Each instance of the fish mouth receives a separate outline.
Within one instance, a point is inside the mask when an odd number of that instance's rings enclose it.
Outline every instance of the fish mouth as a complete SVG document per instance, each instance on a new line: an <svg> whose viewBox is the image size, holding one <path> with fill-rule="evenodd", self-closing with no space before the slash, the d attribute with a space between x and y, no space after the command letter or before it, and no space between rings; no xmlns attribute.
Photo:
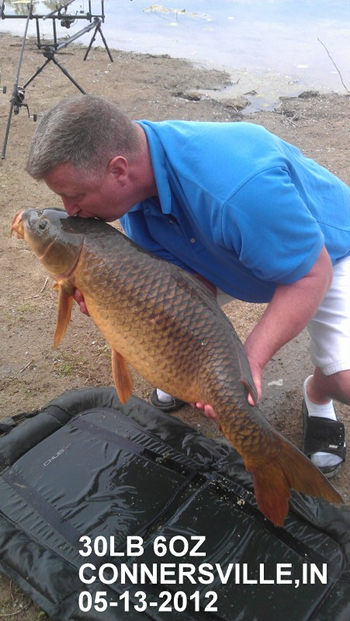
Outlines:
<svg viewBox="0 0 350 621"><path fill-rule="evenodd" d="M13 219L10 232L10 236L12 236L13 232L16 232L18 240L19 239L24 239L24 226L22 218L24 212L23 210L18 212L17 213Z"/></svg>

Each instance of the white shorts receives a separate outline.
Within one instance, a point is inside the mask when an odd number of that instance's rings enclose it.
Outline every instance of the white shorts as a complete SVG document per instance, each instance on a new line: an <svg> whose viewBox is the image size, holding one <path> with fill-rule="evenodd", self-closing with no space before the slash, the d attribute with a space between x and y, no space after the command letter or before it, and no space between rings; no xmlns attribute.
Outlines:
<svg viewBox="0 0 350 621"><path fill-rule="evenodd" d="M333 278L332 283L317 312L309 323L307 327L311 339L310 352L312 363L322 371L324 375L331 375L337 372L350 369L350 257L346 257L333 267ZM220 307L235 299L218 289L217 298Z"/></svg>
<svg viewBox="0 0 350 621"><path fill-rule="evenodd" d="M350 257L346 257L333 267L333 277L332 284L315 315L307 327L311 340L310 351L312 363L321 370L324 375L331 375L338 372L350 369Z"/></svg>

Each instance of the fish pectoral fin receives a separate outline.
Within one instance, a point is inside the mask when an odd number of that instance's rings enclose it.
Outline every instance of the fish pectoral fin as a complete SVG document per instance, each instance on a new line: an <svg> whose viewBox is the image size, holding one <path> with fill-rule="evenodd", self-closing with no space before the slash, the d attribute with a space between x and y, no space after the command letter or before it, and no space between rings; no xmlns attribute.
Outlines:
<svg viewBox="0 0 350 621"><path fill-rule="evenodd" d="M117 352L113 347L111 351L112 366L112 370L113 378L118 396L122 404L124 404L128 401L132 394L133 385L133 381L129 367L127 362L124 357Z"/></svg>
<svg viewBox="0 0 350 621"><path fill-rule="evenodd" d="M70 321L72 308L74 299L72 294L62 285L57 285L59 286L54 288L58 289L59 298L58 296L58 310L57 317L56 328L54 336L54 347L57 347L60 343L66 331Z"/></svg>

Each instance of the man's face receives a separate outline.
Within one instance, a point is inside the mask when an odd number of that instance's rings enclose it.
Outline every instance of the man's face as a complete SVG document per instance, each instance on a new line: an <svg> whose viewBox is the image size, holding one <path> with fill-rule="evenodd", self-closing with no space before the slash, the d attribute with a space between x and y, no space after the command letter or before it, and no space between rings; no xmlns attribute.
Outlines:
<svg viewBox="0 0 350 621"><path fill-rule="evenodd" d="M118 181L114 175L107 169L103 172L92 174L86 172L75 168L69 163L65 163L57 166L44 176L44 180L50 190L60 196L67 212L71 216L78 216L86 218L92 217L96 217L106 221L113 221L125 214L132 205L126 203L126 194L123 186Z"/></svg>

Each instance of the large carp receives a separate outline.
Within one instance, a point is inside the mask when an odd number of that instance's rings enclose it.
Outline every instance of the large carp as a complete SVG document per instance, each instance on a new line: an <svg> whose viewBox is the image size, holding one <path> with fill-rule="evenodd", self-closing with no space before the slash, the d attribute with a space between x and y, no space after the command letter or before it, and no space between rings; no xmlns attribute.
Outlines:
<svg viewBox="0 0 350 621"><path fill-rule="evenodd" d="M69 323L75 287L83 294L89 313L111 347L113 376L120 401L125 403L132 394L132 381L127 361L149 382L180 399L190 403L200 402L212 405L224 434L243 458L247 469L253 476L256 499L261 512L276 525L282 526L287 513L291 488L336 503L343 500L312 462L275 430L267 421L257 406L249 406L247 392L256 392L244 349L230 322L206 287L181 268L146 253L113 227L99 220L70 217L61 209L28 209L14 216L11 230L26 240L57 284L59 291L58 314L54 345L59 345Z"/></svg>

